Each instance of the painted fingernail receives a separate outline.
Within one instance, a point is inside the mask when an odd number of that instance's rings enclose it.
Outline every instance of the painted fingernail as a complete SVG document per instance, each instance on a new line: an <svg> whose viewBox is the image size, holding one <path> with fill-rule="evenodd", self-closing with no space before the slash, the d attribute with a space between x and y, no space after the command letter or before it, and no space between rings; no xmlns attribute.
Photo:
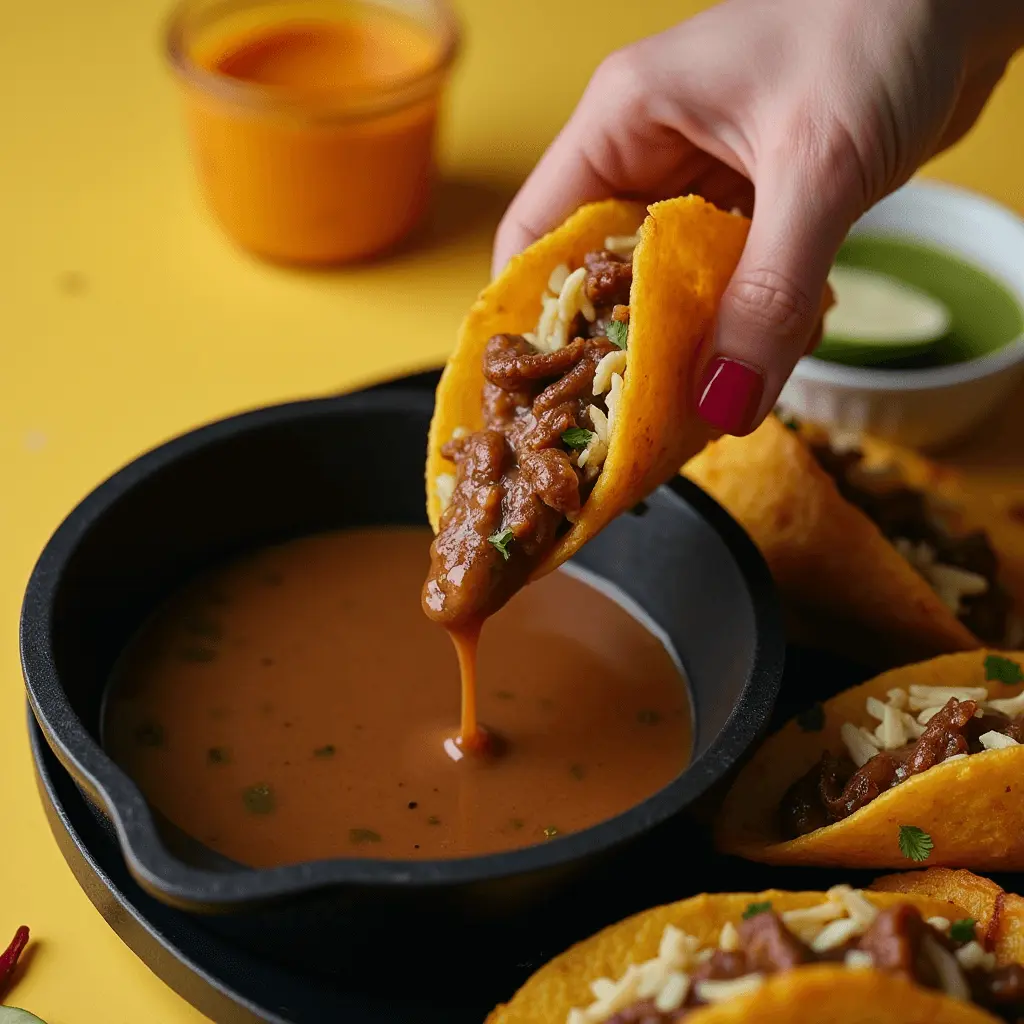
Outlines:
<svg viewBox="0 0 1024 1024"><path fill-rule="evenodd" d="M710 425L727 434L742 435L750 431L759 408L764 389L764 379L760 369L737 360L719 356L712 360L705 372L699 392L698 407L699 415Z"/></svg>

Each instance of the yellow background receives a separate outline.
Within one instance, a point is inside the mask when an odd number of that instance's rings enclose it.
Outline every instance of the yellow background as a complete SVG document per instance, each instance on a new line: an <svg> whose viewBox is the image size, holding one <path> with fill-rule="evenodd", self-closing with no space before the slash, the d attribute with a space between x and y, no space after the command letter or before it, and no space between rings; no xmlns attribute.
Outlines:
<svg viewBox="0 0 1024 1024"><path fill-rule="evenodd" d="M182 1024L202 1018L158 981L113 934L78 888L50 836L31 780L15 630L23 584L41 547L65 513L102 478L141 451L193 425L246 407L344 387L444 360L460 315L487 277L490 237L504 203L569 112L602 54L704 6L698 2L583 0L462 0L467 44L454 80L443 146L445 176L432 221L412 245L384 263L339 272L307 274L261 266L226 243L198 206L179 128L175 96L162 64L158 43L165 0L6 0L0 38L0 641L0 942L21 923L31 924L38 947L27 974L9 998L55 1024ZM933 166L934 173L986 192L1024 212L1024 63L1018 62L970 139ZM1002 446L969 446L951 460L969 469L968 479L1015 485L1010 434L1024 435L1024 420L1010 412L1003 417Z"/></svg>

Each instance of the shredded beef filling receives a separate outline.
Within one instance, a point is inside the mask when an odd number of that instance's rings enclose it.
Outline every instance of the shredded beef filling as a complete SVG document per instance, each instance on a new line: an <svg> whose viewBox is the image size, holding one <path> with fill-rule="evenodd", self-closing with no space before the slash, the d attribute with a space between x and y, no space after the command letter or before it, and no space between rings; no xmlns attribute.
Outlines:
<svg viewBox="0 0 1024 1024"><path fill-rule="evenodd" d="M571 326L573 340L555 352L541 352L520 335L496 335L489 340L484 357L485 384L482 399L485 429L447 443L442 453L455 464L455 488L431 549L431 566L422 596L426 614L449 628L461 628L494 613L522 586L534 565L547 553L578 513L594 483L595 474L578 469L563 435L574 428L594 429L586 409L593 404L605 412L604 399L593 396L594 374L601 359L616 347L604 336L612 320L626 320L633 264L609 251L587 253L584 289L597 314L594 323L578 314ZM499 547L492 538L506 538Z"/></svg>
<svg viewBox="0 0 1024 1024"><path fill-rule="evenodd" d="M858 950L871 954L874 969L904 976L924 988L941 989L941 984L925 948L927 942L935 942L952 952L962 945L929 925L911 904L901 904L881 911L863 935L844 945L819 954L791 933L778 915L771 911L759 913L738 925L739 949L732 952L718 950L693 974L688 996L682 1007L669 1012L659 1011L651 1000L639 1002L612 1016L606 1024L679 1024L704 1003L696 992L696 982L709 979L722 980L735 979L754 972L770 975L815 962L842 962L849 951ZM1014 964L988 972L981 968L963 971L975 1002L1005 1021L1017 1021L1024 1012L1024 967Z"/></svg>
<svg viewBox="0 0 1024 1024"><path fill-rule="evenodd" d="M954 755L979 753L983 748L979 739L985 732L994 731L1024 743L1024 715L1011 717L989 709L976 718L977 701L951 699L929 721L923 734L915 741L895 750L881 751L858 768L847 755L836 757L826 752L815 766L789 788L780 803L780 826L786 838L794 838L840 820L853 813L887 790Z"/></svg>
<svg viewBox="0 0 1024 1024"><path fill-rule="evenodd" d="M925 543L934 550L938 562L974 573L984 578L988 585L985 593L963 597L959 620L985 643L998 646L1006 639L1013 600L998 581L998 559L985 533L981 530L958 536L949 535L930 515L925 494L904 485L869 487L857 476L864 456L857 450L837 452L826 444L814 444L812 450L819 464L834 480L842 496L866 514L890 541L904 538L916 544Z"/></svg>

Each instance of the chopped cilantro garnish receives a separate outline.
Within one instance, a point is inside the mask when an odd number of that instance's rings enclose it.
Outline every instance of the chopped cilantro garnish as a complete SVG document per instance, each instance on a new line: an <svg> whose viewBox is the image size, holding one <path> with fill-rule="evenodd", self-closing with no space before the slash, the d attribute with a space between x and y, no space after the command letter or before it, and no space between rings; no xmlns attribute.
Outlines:
<svg viewBox="0 0 1024 1024"><path fill-rule="evenodd" d="M499 552L506 561L511 557L507 547L511 542L513 538L512 529L506 528L489 536L488 540Z"/></svg>
<svg viewBox="0 0 1024 1024"><path fill-rule="evenodd" d="M951 939L956 942L965 943L972 942L975 938L975 927L976 923L975 919L969 917L952 922L949 933Z"/></svg>
<svg viewBox="0 0 1024 1024"><path fill-rule="evenodd" d="M927 860L934 846L931 836L923 830L913 825L899 825L898 842L901 853L908 859L919 862Z"/></svg>
<svg viewBox="0 0 1024 1024"><path fill-rule="evenodd" d="M350 842L354 844L377 843L381 842L381 835L372 829L364 828L352 828L349 830Z"/></svg>
<svg viewBox="0 0 1024 1024"><path fill-rule="evenodd" d="M770 911L773 904L769 901L751 902L742 913L742 917L745 921L759 914Z"/></svg>
<svg viewBox="0 0 1024 1024"><path fill-rule="evenodd" d="M823 706L820 702L816 702L797 716L796 721L801 730L808 732L812 732L821 731L824 727L826 719L826 714Z"/></svg>
<svg viewBox="0 0 1024 1024"><path fill-rule="evenodd" d="M628 340L628 324L614 320L608 324L607 334L608 340L620 349L627 350Z"/></svg>
<svg viewBox="0 0 1024 1024"><path fill-rule="evenodd" d="M246 808L251 814L268 814L273 812L275 805L274 795L270 786L264 783L260 783L249 787L243 792L243 801Z"/></svg>
<svg viewBox="0 0 1024 1024"><path fill-rule="evenodd" d="M554 838L559 834L559 830L556 827L550 826L543 828L543 832L546 838Z"/></svg>
<svg viewBox="0 0 1024 1024"><path fill-rule="evenodd" d="M1024 673L1019 663L1010 659L996 655L988 655L984 662L986 681L998 681L1008 685L1024 682Z"/></svg>
<svg viewBox="0 0 1024 1024"><path fill-rule="evenodd" d="M564 443L571 448L578 449L585 449L591 442L597 438L597 434L587 429L579 427L573 427L563 432L561 436Z"/></svg>

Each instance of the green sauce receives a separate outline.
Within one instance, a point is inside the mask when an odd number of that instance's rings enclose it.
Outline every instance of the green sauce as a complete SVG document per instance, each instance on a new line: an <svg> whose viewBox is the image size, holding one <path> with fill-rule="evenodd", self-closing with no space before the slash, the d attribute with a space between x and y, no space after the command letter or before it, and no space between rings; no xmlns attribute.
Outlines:
<svg viewBox="0 0 1024 1024"><path fill-rule="evenodd" d="M954 364L983 356L998 350L1024 333L1024 311L1008 289L979 268L950 253L893 236L864 234L849 238L838 254L836 263L884 272L933 296L946 305L952 316L951 330L923 355L885 363L889 367L923 367Z"/></svg>

